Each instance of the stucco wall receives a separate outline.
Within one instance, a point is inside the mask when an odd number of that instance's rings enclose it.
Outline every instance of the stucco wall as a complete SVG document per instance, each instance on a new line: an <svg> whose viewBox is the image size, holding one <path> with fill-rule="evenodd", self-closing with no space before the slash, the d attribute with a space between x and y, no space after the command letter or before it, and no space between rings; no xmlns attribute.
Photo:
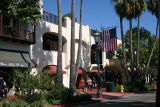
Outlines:
<svg viewBox="0 0 160 107"><path fill-rule="evenodd" d="M37 64L37 68L32 70L32 71L37 72L41 72L45 66L50 65L57 65L57 51L49 51L43 50L43 36L46 32L47 33L53 34L58 36L58 25L45 21L43 21L42 19L37 21L36 32L36 42L35 44L30 46L31 56ZM70 54L72 51L70 50L71 40L71 22L70 18L66 17L66 27L62 27L62 35L66 40L66 42L63 48L64 48L64 51L62 55L62 69L68 72L65 74L63 74L63 82L65 86L69 87L69 69L65 69L67 68L65 67L70 65ZM89 26L82 26L82 40L87 46L90 42L90 30ZM75 39L78 40L79 40L79 24L77 23L75 23ZM78 45L76 44L75 44L75 59L77 56ZM88 49L88 46L87 47Z"/></svg>

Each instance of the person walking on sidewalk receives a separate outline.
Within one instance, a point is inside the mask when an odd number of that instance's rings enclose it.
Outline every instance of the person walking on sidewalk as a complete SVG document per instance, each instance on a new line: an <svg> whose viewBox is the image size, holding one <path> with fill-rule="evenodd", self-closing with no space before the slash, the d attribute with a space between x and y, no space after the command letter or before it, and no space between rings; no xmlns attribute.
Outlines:
<svg viewBox="0 0 160 107"><path fill-rule="evenodd" d="M0 76L0 99L2 99L3 95L6 97L7 97L7 94L8 90L6 82L2 79L4 78Z"/></svg>
<svg viewBox="0 0 160 107"><path fill-rule="evenodd" d="M92 88L96 88L96 79L97 78L93 77Z"/></svg>

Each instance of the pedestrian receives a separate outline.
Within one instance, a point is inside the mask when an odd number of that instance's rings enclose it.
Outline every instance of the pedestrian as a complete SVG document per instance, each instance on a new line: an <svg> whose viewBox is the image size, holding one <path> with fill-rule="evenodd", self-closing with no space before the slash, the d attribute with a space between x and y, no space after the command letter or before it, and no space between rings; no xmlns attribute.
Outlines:
<svg viewBox="0 0 160 107"><path fill-rule="evenodd" d="M90 92L91 90L92 84L92 80L89 78L87 78L87 87Z"/></svg>
<svg viewBox="0 0 160 107"><path fill-rule="evenodd" d="M90 92L93 84L92 79L91 78L89 81L89 86Z"/></svg>
<svg viewBox="0 0 160 107"><path fill-rule="evenodd" d="M7 94L8 90L6 82L2 79L4 78L0 76L0 98L1 100L3 96L7 97Z"/></svg>
<svg viewBox="0 0 160 107"><path fill-rule="evenodd" d="M94 88L96 88L96 79L97 78L93 77L93 81L92 86Z"/></svg>
<svg viewBox="0 0 160 107"><path fill-rule="evenodd" d="M78 86L79 89L84 87L82 87L83 83L84 83L82 77L81 79Z"/></svg>

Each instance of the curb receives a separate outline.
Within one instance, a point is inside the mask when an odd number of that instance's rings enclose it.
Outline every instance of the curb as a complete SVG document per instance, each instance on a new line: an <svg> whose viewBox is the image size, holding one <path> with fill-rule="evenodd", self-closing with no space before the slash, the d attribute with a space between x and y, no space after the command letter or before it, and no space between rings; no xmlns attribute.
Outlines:
<svg viewBox="0 0 160 107"><path fill-rule="evenodd" d="M134 93L123 93L123 95L119 97L121 97L129 95L136 94Z"/></svg>
<svg viewBox="0 0 160 107"><path fill-rule="evenodd" d="M100 100L93 100L89 101L77 103L68 104L60 105L48 106L49 107L74 107L75 106L88 104L93 103L97 103L102 101Z"/></svg>

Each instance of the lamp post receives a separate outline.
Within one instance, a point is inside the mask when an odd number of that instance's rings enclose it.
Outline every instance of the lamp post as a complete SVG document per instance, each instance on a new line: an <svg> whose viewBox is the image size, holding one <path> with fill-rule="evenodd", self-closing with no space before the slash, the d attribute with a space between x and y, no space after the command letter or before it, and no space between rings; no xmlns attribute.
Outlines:
<svg viewBox="0 0 160 107"><path fill-rule="evenodd" d="M99 57L100 49L100 34L97 30L94 34L95 38L95 40L97 47L97 60L98 64L97 62L98 68L98 76L97 81L98 85L97 83L98 92L97 90L97 96L98 98L102 98L101 84L101 80L100 69L100 61Z"/></svg>

